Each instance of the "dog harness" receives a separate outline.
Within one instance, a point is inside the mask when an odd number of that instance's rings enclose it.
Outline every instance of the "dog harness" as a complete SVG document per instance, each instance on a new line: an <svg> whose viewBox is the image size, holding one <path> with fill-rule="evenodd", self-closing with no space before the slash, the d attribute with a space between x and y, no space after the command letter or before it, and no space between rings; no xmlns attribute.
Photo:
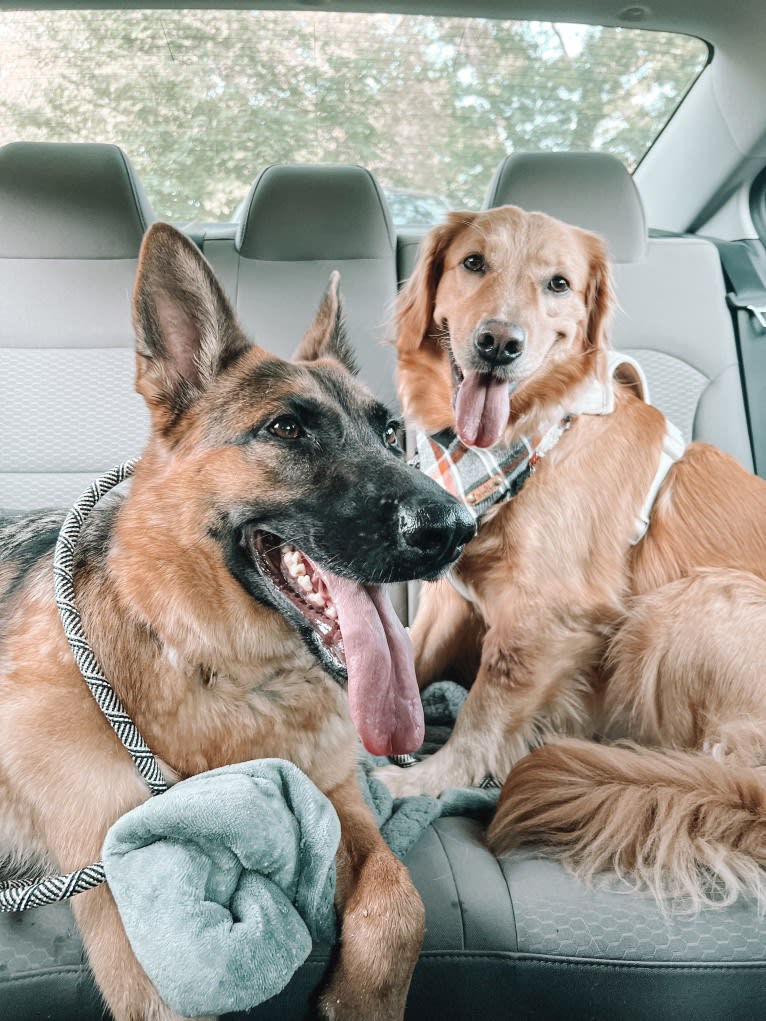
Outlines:
<svg viewBox="0 0 766 1021"><path fill-rule="evenodd" d="M480 526L487 513L495 504L512 498L519 493L539 462L555 445L571 425L576 415L608 415L615 410L614 378L627 378L641 398L649 404L648 384L641 366L631 357L617 352L610 352L608 381L592 380L576 395L568 414L531 436L523 436L508 447L479 448L466 446L449 428L431 436L422 431L416 432L416 453L413 463L450 493L464 503ZM679 430L668 420L657 470L636 519L631 544L636 545L645 535L656 496L672 465L684 454L685 443Z"/></svg>

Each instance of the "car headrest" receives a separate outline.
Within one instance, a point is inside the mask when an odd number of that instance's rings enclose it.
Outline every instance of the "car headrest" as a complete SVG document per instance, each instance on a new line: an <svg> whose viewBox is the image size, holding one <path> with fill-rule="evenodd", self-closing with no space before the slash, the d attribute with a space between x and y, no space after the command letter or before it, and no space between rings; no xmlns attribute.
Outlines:
<svg viewBox="0 0 766 1021"><path fill-rule="evenodd" d="M0 257L24 259L125 259L137 257L144 232L154 218L150 205L126 156L118 146L106 144L35 142L14 142L0 148Z"/></svg>
<svg viewBox="0 0 766 1021"><path fill-rule="evenodd" d="M555 153L517 153L506 157L497 168L485 199L484 209L507 204L517 205L529 211L539 211L598 234L604 238L614 261L624 263L640 261L645 254L648 234L642 202L632 177L618 159L605 153L589 152L559 152Z"/></svg>
<svg viewBox="0 0 766 1021"><path fill-rule="evenodd" d="M390 257L395 248L395 234L385 200L374 177L363 167L341 164L331 165L276 164L266 168L256 180L249 193L235 243L240 255L245 258L272 261L343 260Z"/></svg>

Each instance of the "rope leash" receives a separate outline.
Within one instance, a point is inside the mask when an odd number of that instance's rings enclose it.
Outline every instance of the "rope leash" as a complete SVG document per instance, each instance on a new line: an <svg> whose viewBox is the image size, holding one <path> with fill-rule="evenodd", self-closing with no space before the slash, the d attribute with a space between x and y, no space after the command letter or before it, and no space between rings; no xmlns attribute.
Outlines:
<svg viewBox="0 0 766 1021"><path fill-rule="evenodd" d="M93 888L105 882L105 875L102 862L98 862L65 875L49 877L39 882L27 884L10 881L0 883L0 912L17 912L54 903L68 899L77 894Z"/></svg>
<svg viewBox="0 0 766 1021"><path fill-rule="evenodd" d="M54 552L54 585L57 606L66 637L77 665L95 700L121 742L130 754L137 769L154 795L168 789L158 763L116 695L89 646L75 602L73 568L76 545L86 518L103 496L133 474L138 460L133 459L114 468L93 482L68 513L61 528ZM63 901L105 882L104 864L97 862L65 875L51 876L33 884L10 881L0 882L0 912L13 912Z"/></svg>
<svg viewBox="0 0 766 1021"><path fill-rule="evenodd" d="M76 544L85 520L100 499L114 487L133 474L137 463L137 459L128 461L95 480L66 516L57 541L54 557L54 577L56 601L65 633L75 660L96 702L134 762L153 794L165 792L167 786L156 760L127 713L100 667L88 643L75 602L73 567Z"/></svg>

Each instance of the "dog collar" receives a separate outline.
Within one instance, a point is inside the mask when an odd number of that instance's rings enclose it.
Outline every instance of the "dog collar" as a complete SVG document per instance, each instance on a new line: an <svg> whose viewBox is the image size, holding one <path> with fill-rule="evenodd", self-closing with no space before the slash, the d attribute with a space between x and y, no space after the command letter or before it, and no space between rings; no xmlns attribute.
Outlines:
<svg viewBox="0 0 766 1021"><path fill-rule="evenodd" d="M629 382L641 398L648 402L648 385L643 371L638 363L629 356L613 351L609 353L607 383L597 379L588 380L575 394L567 413L532 436L524 436L508 447L479 448L466 446L449 428L431 436L422 431L416 431L416 453L412 463L466 505L478 524L494 505L517 495L539 462L555 445L570 425L574 416L583 414L600 415L612 414L615 407L614 378ZM641 512L641 522L646 510L646 503ZM654 496L661 482L655 487Z"/></svg>
<svg viewBox="0 0 766 1021"><path fill-rule="evenodd" d="M477 448L465 446L450 428L431 436L422 431L416 433L416 454L412 463L466 505L479 526L486 513L496 504L517 495L541 459L548 453L570 426L574 416L582 414L601 415L611 414L615 407L614 378L629 383L641 399L650 404L648 386L643 370L632 357L610 351L608 383L591 380L575 395L569 414L530 437L522 437L510 447ZM683 456L686 444L679 429L666 418L663 445L656 472L634 524L630 545L637 545L647 532L653 507L660 488L673 464Z"/></svg>
<svg viewBox="0 0 766 1021"><path fill-rule="evenodd" d="M492 505L517 495L541 459L555 444L572 423L571 415L566 417L532 437L522 437L510 447L479 448L465 446L450 428L431 436L419 430L416 434L416 455L412 463L465 505L479 524Z"/></svg>

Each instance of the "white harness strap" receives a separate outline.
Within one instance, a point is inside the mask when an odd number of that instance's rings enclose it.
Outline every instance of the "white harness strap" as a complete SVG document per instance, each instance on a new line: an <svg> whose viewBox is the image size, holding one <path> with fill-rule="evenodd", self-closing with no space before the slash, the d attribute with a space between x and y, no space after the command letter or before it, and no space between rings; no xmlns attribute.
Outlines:
<svg viewBox="0 0 766 1021"><path fill-rule="evenodd" d="M630 540L631 546L639 543L646 533L649 527L651 512L660 488L672 466L683 456L686 445L680 430L672 423L665 419L666 429L657 470L635 523L634 535Z"/></svg>
<svg viewBox="0 0 766 1021"><path fill-rule="evenodd" d="M598 380L591 380L576 397L571 408L570 414L608 415L614 411L616 401L613 380L630 385L636 394L646 403L651 404L648 382L640 364L630 356L610 350L608 383L604 385ZM649 527L651 513L659 491L672 466L683 456L686 445L680 430L665 418L665 433L657 469L635 522L633 535L630 540L630 545L637 545L645 535Z"/></svg>
<svg viewBox="0 0 766 1021"><path fill-rule="evenodd" d="M636 360L630 356L611 350L608 354L608 375L606 383L594 378L589 380L574 396L571 406L566 409L569 415L587 414L601 416L610 414L615 410L616 402L614 380L630 385L638 397L646 403L650 403L648 382L642 368Z"/></svg>

